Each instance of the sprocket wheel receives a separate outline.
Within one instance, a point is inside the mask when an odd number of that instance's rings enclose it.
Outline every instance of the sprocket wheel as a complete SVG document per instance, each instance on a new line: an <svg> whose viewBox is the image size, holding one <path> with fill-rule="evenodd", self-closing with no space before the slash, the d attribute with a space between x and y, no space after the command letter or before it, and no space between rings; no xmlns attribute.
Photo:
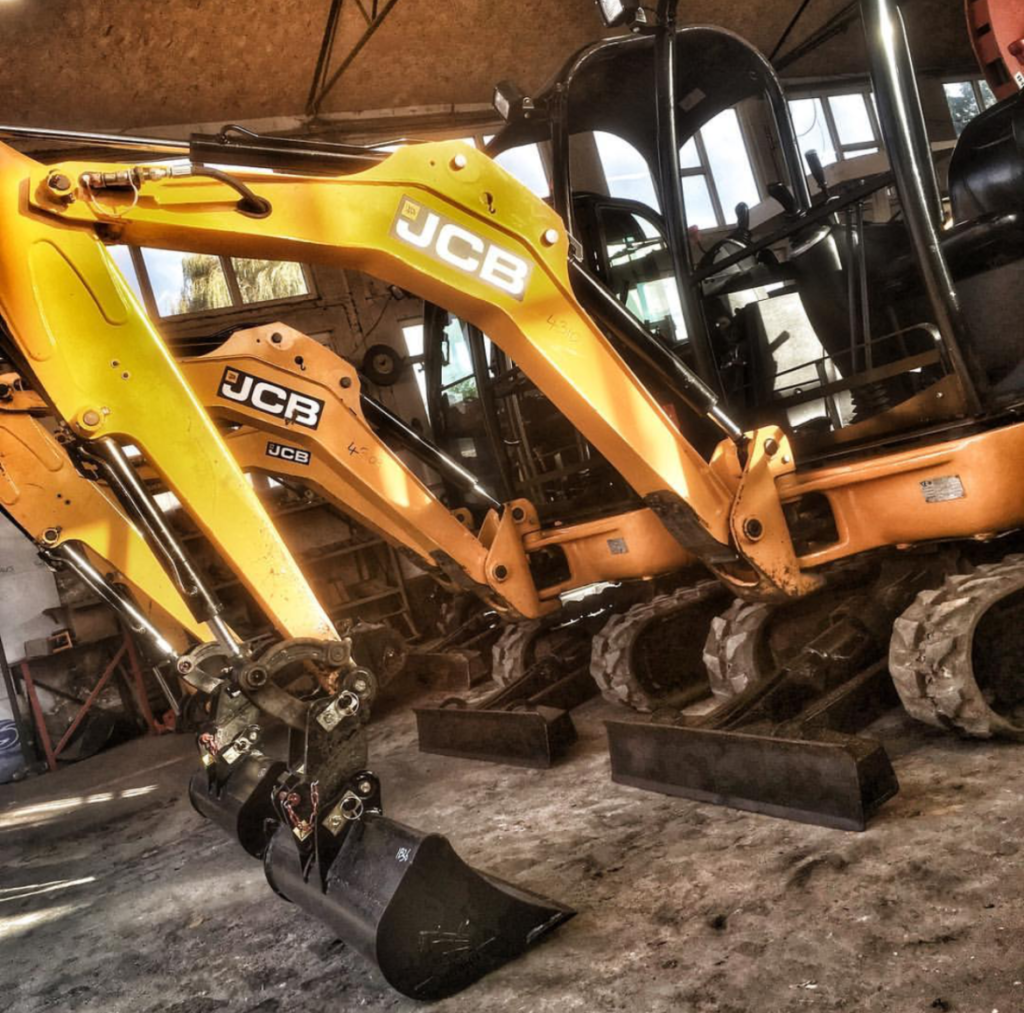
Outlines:
<svg viewBox="0 0 1024 1013"><path fill-rule="evenodd" d="M706 670L696 646L705 638L708 624L719 609L725 590L717 580L704 582L655 597L611 618L593 639L591 658L591 674L606 699L645 713L685 705L707 688Z"/></svg>
<svg viewBox="0 0 1024 1013"><path fill-rule="evenodd" d="M970 737L1024 739L1024 679L1019 676L1020 657L1024 649L1024 555L1011 555L996 563L979 566L973 573L949 575L939 588L923 591L895 622L889 651L889 668L905 709L915 718L929 724L958 731Z"/></svg>

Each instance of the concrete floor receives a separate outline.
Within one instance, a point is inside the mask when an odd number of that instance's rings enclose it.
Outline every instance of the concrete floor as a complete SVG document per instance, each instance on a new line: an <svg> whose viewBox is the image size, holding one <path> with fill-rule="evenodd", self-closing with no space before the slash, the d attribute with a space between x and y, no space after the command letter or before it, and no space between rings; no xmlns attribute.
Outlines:
<svg viewBox="0 0 1024 1013"><path fill-rule="evenodd" d="M389 815L420 828L446 832L466 860L575 906L580 914L525 957L435 1008L446 1013L597 1010L763 1013L804 1010L1008 1013L1024 1010L1024 890L1020 846L1024 833L1022 746L959 742L892 716L881 723L903 787L863 835L820 829L618 787L610 783L601 720L616 711L598 699L576 713L581 739L567 761L545 773L418 755L411 712L397 709L376 722L372 756L385 786ZM195 757L185 736L137 741L58 773L0 790L0 1013L99 1011L106 1013L279 1013L348 1010L413 1010L418 1005L390 991L373 968L268 891L260 867L190 809L184 791Z"/></svg>

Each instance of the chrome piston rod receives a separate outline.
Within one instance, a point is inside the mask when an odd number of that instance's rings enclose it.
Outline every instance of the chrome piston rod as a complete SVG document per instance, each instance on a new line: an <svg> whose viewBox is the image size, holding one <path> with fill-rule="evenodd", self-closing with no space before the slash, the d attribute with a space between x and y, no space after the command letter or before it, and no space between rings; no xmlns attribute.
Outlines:
<svg viewBox="0 0 1024 1013"><path fill-rule="evenodd" d="M159 505L139 477L134 466L114 437L103 437L85 448L83 452L97 462L121 498L142 523L147 542L165 559L170 573L196 617L208 625L218 642L233 657L242 658L242 651L227 625L220 617L222 606L213 593L208 590L181 543L170 527Z"/></svg>
<svg viewBox="0 0 1024 1013"><path fill-rule="evenodd" d="M165 658L177 662L177 652L130 598L109 582L103 574L95 568L81 548L69 541L43 552L44 559L63 562L95 593L123 619L131 631L145 637Z"/></svg>

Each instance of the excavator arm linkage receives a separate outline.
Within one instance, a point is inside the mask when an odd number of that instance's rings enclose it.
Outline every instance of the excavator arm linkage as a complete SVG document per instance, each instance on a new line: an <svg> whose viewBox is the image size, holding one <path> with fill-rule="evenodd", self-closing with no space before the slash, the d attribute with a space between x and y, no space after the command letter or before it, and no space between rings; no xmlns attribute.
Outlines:
<svg viewBox="0 0 1024 1013"><path fill-rule="evenodd" d="M223 525L224 510L241 519L252 513L243 482L210 483L208 468L237 470L209 434L210 422L192 417L196 402L102 249L100 241L238 256L314 262L361 270L413 292L471 321L491 336L651 506L674 537L743 593L765 597L797 597L817 586L817 578L801 572L775 493L774 480L794 467L783 435L774 429L752 435L751 446L775 448L775 454L750 453L744 469L731 444L724 444L710 465L701 458L575 300L567 275L568 238L558 217L496 164L458 141L404 147L379 165L358 174L331 178L237 173L236 178L256 197L257 204L239 202L230 184L203 176L144 179L135 188L99 186L99 170L121 168L69 161L48 167L3 149L4 192L21 191L25 205L0 211L23 252L2 267L21 283L9 287L3 308L16 342L61 415L87 440L114 433L136 442L228 560L261 560L242 577L283 629L320 622L281 555L279 541L266 531L258 538L245 521ZM764 516L739 516L733 503L737 488ZM147 395L166 378L159 404ZM66 335L83 334L83 348ZM61 358L74 352L76 369Z"/></svg>

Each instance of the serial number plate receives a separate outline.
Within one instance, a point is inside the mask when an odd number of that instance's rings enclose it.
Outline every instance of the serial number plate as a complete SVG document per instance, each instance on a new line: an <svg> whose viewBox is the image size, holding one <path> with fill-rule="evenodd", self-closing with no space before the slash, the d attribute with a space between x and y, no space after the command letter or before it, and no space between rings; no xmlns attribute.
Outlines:
<svg viewBox="0 0 1024 1013"><path fill-rule="evenodd" d="M935 503L949 501L964 498L966 494L960 476L952 475L921 481L920 484L924 498L927 503Z"/></svg>

